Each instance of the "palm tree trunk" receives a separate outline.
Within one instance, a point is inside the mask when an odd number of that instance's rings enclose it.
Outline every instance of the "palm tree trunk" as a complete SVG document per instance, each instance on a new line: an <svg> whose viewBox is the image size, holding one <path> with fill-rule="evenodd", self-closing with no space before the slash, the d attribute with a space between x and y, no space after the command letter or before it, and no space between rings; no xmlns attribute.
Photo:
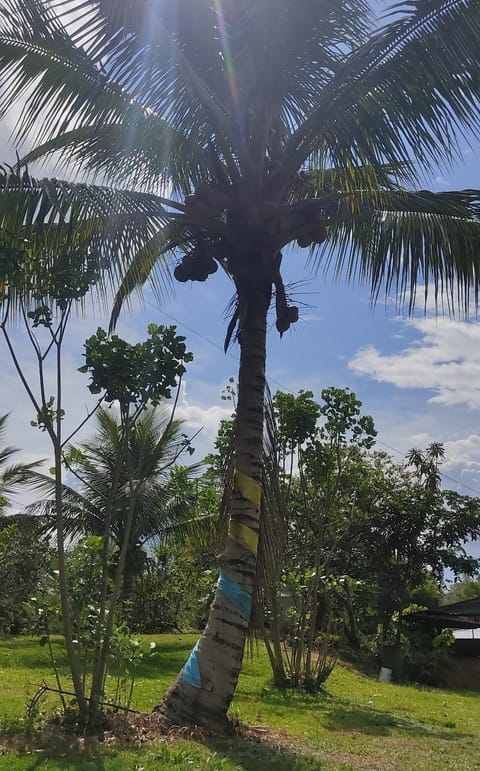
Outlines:
<svg viewBox="0 0 480 771"><path fill-rule="evenodd" d="M220 575L207 626L184 668L158 707L173 722L179 724L201 724L217 730L228 730L227 712L234 694L242 664L245 642L250 618L251 598L255 577L262 471L263 412L265 391L266 321L271 293L270 286L265 286L250 291L247 298L239 296L240 307L244 307L240 336L240 363L235 444L235 486L231 499L229 535L224 552L220 558Z"/></svg>

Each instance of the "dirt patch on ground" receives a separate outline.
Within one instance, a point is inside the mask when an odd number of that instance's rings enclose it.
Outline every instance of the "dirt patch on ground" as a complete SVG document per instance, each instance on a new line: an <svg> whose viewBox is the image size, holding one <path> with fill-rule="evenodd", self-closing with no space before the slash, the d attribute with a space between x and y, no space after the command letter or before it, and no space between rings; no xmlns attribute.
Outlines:
<svg viewBox="0 0 480 771"><path fill-rule="evenodd" d="M0 732L0 753L10 751L31 751L41 746L53 746L57 749L81 750L86 749L93 750L100 745L117 745L123 747L137 747L160 740L165 741L172 741L179 738L189 739L205 743L210 733L199 728L174 726L160 713L156 712L149 713L130 712L126 713L106 713L103 727L94 735L82 734L71 729L70 720L64 725L58 718L47 721L33 730Z"/></svg>
<svg viewBox="0 0 480 771"><path fill-rule="evenodd" d="M182 727L173 725L159 712L148 713L131 712L126 714L106 714L105 727L94 736L82 735L70 731L57 720L49 721L34 731L0 732L0 755L10 752L31 753L53 747L56 754L75 752L93 754L102 746L109 746L121 749L152 745L159 742L172 742L179 739L194 741L209 747L215 746L221 751L221 741L238 741L260 746L271 751L311 757L323 761L330 761L366 771L394 771L395 767L379 755L329 752L308 746L281 730L276 730L267 726L239 724L232 725L232 734L227 737L222 737L199 727Z"/></svg>

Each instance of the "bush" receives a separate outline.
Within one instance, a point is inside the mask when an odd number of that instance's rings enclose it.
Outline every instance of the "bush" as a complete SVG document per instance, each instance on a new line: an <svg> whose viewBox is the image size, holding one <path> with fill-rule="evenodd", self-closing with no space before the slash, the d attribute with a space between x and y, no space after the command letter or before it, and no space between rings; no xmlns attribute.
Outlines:
<svg viewBox="0 0 480 771"><path fill-rule="evenodd" d="M44 591L48 578L52 554L50 547L38 534L37 523L30 518L19 518L17 521L4 527L0 531L0 632L4 634L20 634L29 631L30 620L26 606L31 596Z"/></svg>
<svg viewBox="0 0 480 771"><path fill-rule="evenodd" d="M185 548L174 550L161 547L156 550L156 557L150 561L147 569L135 579L131 601L127 609L127 615L131 629L145 633L152 633L203 628L208 617L208 612L213 596L216 573L214 569L214 560L210 554L204 554Z"/></svg>

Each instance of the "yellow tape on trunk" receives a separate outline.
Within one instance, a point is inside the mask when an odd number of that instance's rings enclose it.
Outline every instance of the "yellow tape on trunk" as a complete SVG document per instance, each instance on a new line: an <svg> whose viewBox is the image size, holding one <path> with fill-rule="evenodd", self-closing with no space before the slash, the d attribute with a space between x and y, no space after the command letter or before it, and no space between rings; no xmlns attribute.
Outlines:
<svg viewBox="0 0 480 771"><path fill-rule="evenodd" d="M235 470L234 479L234 484L235 490L241 494L244 498L252 503L258 511L260 510L262 489L261 484L246 474L238 470Z"/></svg>
<svg viewBox="0 0 480 771"><path fill-rule="evenodd" d="M255 555L257 555L258 543L258 534L256 531L241 523L236 521L230 521L228 533L228 536L242 545L246 549L253 553Z"/></svg>

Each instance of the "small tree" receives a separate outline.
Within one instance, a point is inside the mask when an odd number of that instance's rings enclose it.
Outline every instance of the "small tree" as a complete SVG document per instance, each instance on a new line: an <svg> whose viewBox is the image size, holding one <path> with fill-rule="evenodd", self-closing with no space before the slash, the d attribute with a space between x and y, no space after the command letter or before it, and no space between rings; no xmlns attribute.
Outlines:
<svg viewBox="0 0 480 771"><path fill-rule="evenodd" d="M85 343L85 364L80 370L91 374L90 392L99 395L97 404L67 437L64 432L63 383L62 352L69 320L74 307L83 300L90 287L101 279L104 263L96 251L82 249L72 236L73 230L57 256L45 255L32 248L15 249L3 247L0 251L0 295L2 315L0 326L15 368L37 414L32 424L47 433L52 444L54 459L55 521L61 613L65 643L74 692L78 703L80 725L96 721L106 676L106 665L114 621L115 610L121 588L136 496L141 482L135 478L128 446L128 438L135 423L149 402L154 405L164 398L169 398L185 370L184 364L193 358L186 350L183 337L178 337L174 327L150 325L148 340L133 345L100 329ZM68 588L68 574L65 551L65 537L63 467L68 443L103 401L109 404L115 401L119 404L122 429L117 468L114 473L105 521L101 597L96 634L97 645L90 699L87 698L74 633ZM123 541L120 548L117 567L110 597L108 597L108 555L113 503L118 492L121 467L127 463L127 487L130 497ZM27 339L34 351L37 367L37 385L29 378L21 362L9 329L9 322L14 312L21 317ZM54 395L49 395L47 389L47 372L51 362L53 371Z"/></svg>
<svg viewBox="0 0 480 771"><path fill-rule="evenodd" d="M116 608L120 595L138 500L145 489L147 480L144 474L138 473L138 459L135 467L135 430L140 417L149 403L156 407L162 399L172 398L172 388L178 387L185 370L184 364L192 360L192 354L187 352L183 336L177 336L175 327L166 327L152 324L148 327L149 337L145 342L132 345L114 335L110 339L101 328L85 342L85 364L80 371L90 373L89 390L95 394L103 392L106 403L118 402L120 418L120 430L118 434L117 460L114 468L112 481L104 511L103 549L102 556L102 584L96 638L96 650L89 703L89 720L95 722L105 687L108 655L114 626ZM108 555L117 499L122 489L126 490L127 505L123 522L123 533L111 593L108 598Z"/></svg>
<svg viewBox="0 0 480 771"><path fill-rule="evenodd" d="M280 392L274 398L278 430L279 462L283 477L283 503L285 522L283 530L283 546L277 551L284 555L279 584L272 583L267 589L265 598L268 611L268 633L265 639L276 680L279 684L316 690L330 672L335 662L337 647L331 643L342 630L348 585L333 568L334 557L348 536L352 520L356 515L355 485L358 480L353 472L360 450L372 447L376 434L372 418L361 414L361 403L349 389L331 388L322 390L322 402L317 405L311 392L301 392L298 397Z"/></svg>
<svg viewBox="0 0 480 771"><path fill-rule="evenodd" d="M0 308L2 315L0 326L15 368L36 413L35 419L30 423L48 434L54 455L56 530L59 587L62 619L66 649L73 686L82 720L86 720L88 711L78 658L75 648L68 595L62 499L62 464L64 447L73 434L65 439L63 432L63 385L62 358L63 344L71 313L76 303L82 301L89 289L101 277L102 263L96 252L85 253L73 243L66 240L53 258L45 252L35 250L27 241L20 246L21 239L17 239L19 247L0 245ZM20 316L27 340L33 350L37 367L37 384L29 378L21 362L10 332L9 323L13 315ZM47 389L47 374L50 363L53 371L54 395L49 395Z"/></svg>

